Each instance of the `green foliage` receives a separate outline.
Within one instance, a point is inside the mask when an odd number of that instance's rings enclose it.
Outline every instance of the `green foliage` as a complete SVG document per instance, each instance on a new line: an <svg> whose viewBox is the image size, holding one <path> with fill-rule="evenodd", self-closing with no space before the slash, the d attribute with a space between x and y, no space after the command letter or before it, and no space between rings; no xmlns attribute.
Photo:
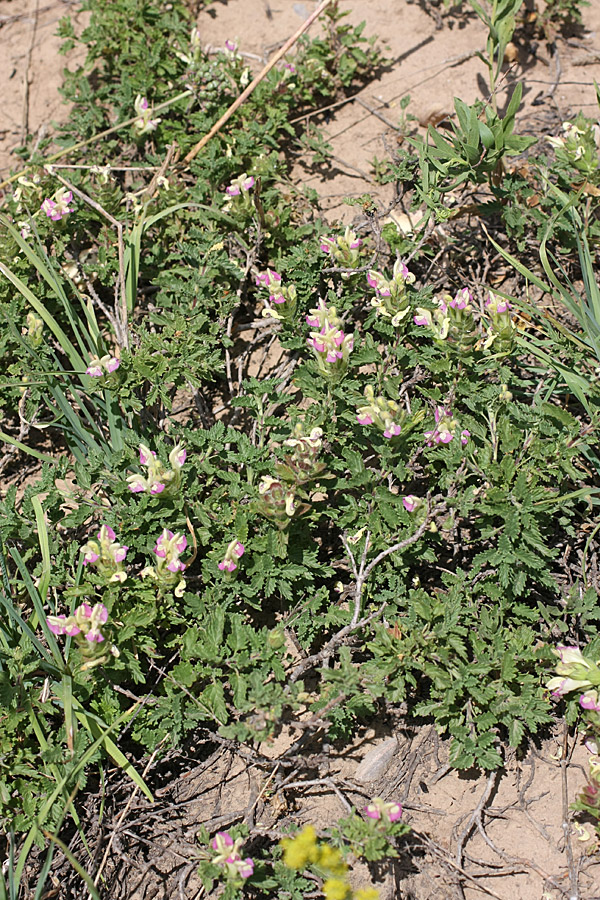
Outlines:
<svg viewBox="0 0 600 900"><path fill-rule="evenodd" d="M453 137L449 140L442 136L438 130L429 125L428 134L431 141L422 149L421 166L428 163L444 181L443 192L452 190L466 181L477 184L487 180L492 185L501 183L504 157L521 153L536 142L534 137L513 134L515 118L522 97L522 83L517 83L504 117L500 118L495 110L479 101L470 107L457 97L454 102L458 123L452 123ZM481 118L485 112L485 122Z"/></svg>
<svg viewBox="0 0 600 900"><path fill-rule="evenodd" d="M301 130L301 112L357 86L382 63L378 53L332 4L321 36L302 40L188 168L172 166L153 178L169 153L186 154L227 108L251 74L236 51L203 52L182 4L87 0L91 21L83 36L94 78L83 68L67 77L65 95L75 105L62 143L88 142L79 168L52 171L37 150L2 214L0 308L8 324L0 338L8 375L1 396L4 440L44 463L37 481L18 493L14 485L0 502L3 590L0 635L0 820L8 833L25 835L14 873L16 883L43 826L58 831L72 794L85 786L86 771L108 757L149 796L134 760L159 747L179 747L198 725L240 744L272 742L291 721L343 741L384 709L406 701L410 721L428 720L451 739L451 764L492 770L553 720L541 678L550 661L549 642L591 635L599 619L593 591L564 588L561 556L584 536L590 511L598 504L596 452L585 434L596 426L599 300L592 264L596 224L581 200L597 182L592 125L582 119L569 137L584 140L530 177L507 169L506 158L532 147L534 138L512 133L522 91L518 84L502 118L493 107L456 101L450 138L431 128L427 142L412 139L408 154L377 172L412 189L418 225L403 232L392 222L343 232L318 220L315 200L290 184L291 151L301 143L324 162L329 151L321 133ZM540 259L551 289L583 326L580 335L558 321L532 335L525 302L476 281L432 287L427 229L454 215L444 203L450 192L486 184L493 199L479 207L520 239L541 228ZM393 854L406 827L396 822L383 830L354 812L327 839L371 863ZM258 859L248 887L300 897L311 883L276 858ZM508 0L480 13L490 27L488 65L494 83L519 5ZM569 232L577 249L585 291L577 293L552 241ZM518 275L547 293L549 287L495 230L494 245ZM223 864L208 853L200 869L207 891L223 876ZM42 215L41 202L66 203L74 207L57 219ZM240 895L240 868L232 867L222 896ZM369 222L377 222L375 203L366 195L354 201ZM535 217L528 202L542 186L546 193ZM454 261L468 250L450 235ZM68 45L74 30L65 19L60 29ZM102 141L94 138L115 121L121 124ZM118 746L126 727L131 759ZM563 381L582 405L573 408ZM241 828L231 840L253 839ZM398 257L411 255L410 272Z"/></svg>

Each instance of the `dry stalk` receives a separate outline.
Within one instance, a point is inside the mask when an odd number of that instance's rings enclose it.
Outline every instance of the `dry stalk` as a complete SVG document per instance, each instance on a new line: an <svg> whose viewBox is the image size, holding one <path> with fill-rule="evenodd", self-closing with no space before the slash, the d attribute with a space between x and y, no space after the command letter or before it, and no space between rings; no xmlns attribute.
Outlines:
<svg viewBox="0 0 600 900"><path fill-rule="evenodd" d="M119 265L120 306L115 311L119 328L115 329L117 339L121 347L128 349L128 320L127 299L125 281L125 274L123 224L116 219L99 204L58 173L53 173L54 177L86 203L98 212L114 226L117 232Z"/></svg>

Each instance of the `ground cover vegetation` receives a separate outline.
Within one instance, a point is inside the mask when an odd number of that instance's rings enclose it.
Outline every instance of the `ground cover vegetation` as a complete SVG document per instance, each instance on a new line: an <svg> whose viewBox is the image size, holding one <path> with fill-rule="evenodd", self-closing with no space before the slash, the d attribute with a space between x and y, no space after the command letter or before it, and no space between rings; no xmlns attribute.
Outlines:
<svg viewBox="0 0 600 900"><path fill-rule="evenodd" d="M153 795L142 774L145 756L181 747L201 727L226 744L253 750L290 732L290 754L322 736L348 742L358 726L384 715L431 722L451 740L450 761L455 768L501 768L509 747L521 751L532 737L550 733L559 701L573 726L581 708L597 732L600 707L597 571L589 562L596 550L599 461L595 444L600 392L600 296L592 267L598 243L599 125L581 114L547 138L516 132L520 84L501 105L498 91L507 44L526 23L520 0L470 5L487 24L490 97L470 107L458 98L451 126L408 135L393 159L374 164L378 179L396 184L394 209L380 210L366 196L357 201L354 227L331 227L319 217L317 196L289 178L294 156L308 150L327 159L327 143L301 115L339 99L386 64L378 49L331 3L318 36L301 38L199 155L192 150L254 76L234 42L207 54L188 8L180 3L85 0L91 22L80 37L66 18L60 25L66 44L85 43L87 65L66 77L64 93L73 110L52 158L47 145L23 148L24 165L0 216L3 383L0 398L5 473L32 459L41 467L22 490L14 483L1 501L0 748L0 819L9 837L0 897L17 900L29 854L39 861L33 897L40 898L59 845L95 897L103 887L83 849L76 860L60 836L78 829L86 847L79 799L116 764L148 798ZM353 888L347 860L394 856L408 831L395 798L371 798L326 834L309 827L265 844L245 825L199 836L199 867L206 886L224 884L224 896L301 896L317 887L328 899L376 897L376 890ZM598 763L594 756L579 808L600 816ZM558 28L579 4L551 3L543 12ZM403 206L414 224L400 227Z"/></svg>

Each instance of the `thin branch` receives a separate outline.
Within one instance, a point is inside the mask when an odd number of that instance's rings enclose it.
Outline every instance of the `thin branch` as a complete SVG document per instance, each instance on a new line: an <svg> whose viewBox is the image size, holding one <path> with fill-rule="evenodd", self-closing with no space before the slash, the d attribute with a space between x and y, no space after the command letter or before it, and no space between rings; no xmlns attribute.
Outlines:
<svg viewBox="0 0 600 900"><path fill-rule="evenodd" d="M482 812L490 798L495 788L498 774L498 770L494 770L488 777L486 787L475 809L471 815L467 824L459 835L455 860L457 866L462 868L464 846L473 828L478 822Z"/></svg>

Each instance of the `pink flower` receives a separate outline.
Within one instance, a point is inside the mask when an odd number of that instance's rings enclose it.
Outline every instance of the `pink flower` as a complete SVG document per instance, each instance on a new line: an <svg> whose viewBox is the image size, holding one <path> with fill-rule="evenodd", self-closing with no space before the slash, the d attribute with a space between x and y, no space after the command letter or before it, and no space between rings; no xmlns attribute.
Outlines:
<svg viewBox="0 0 600 900"><path fill-rule="evenodd" d="M222 571L232 572L237 569L237 564L235 560L241 558L245 551L244 545L236 539L235 539L228 545L224 559L218 564L218 568Z"/></svg>
<svg viewBox="0 0 600 900"><path fill-rule="evenodd" d="M61 615L47 617L47 624L51 632L57 635L66 634L73 637L81 631L74 623L69 625L67 618L64 614L59 614Z"/></svg>
<svg viewBox="0 0 600 900"><path fill-rule="evenodd" d="M93 564L97 570L98 574L109 582L122 582L126 580L127 576L121 564L126 557L128 549L126 545L121 545L117 542L115 532L110 526L102 525L97 535L97 540L90 540L80 548L84 555L83 565Z"/></svg>
<svg viewBox="0 0 600 900"><path fill-rule="evenodd" d="M244 860L239 859L235 860L236 866L240 876L245 879L249 878L253 874L254 868L254 864L252 858L247 858Z"/></svg>
<svg viewBox="0 0 600 900"><path fill-rule="evenodd" d="M45 199L41 205L41 210L53 221L59 221L67 214L73 212L74 207L69 207L73 197L72 191L63 189L58 190L55 194L55 199Z"/></svg>
<svg viewBox="0 0 600 900"><path fill-rule="evenodd" d="M388 813L389 819L392 823L401 819L403 810L401 804L395 803L391 804Z"/></svg>
<svg viewBox="0 0 600 900"><path fill-rule="evenodd" d="M413 318L414 323L418 326L431 326L432 322L431 314L427 314L428 311L423 310L421 315L415 315Z"/></svg>
<svg viewBox="0 0 600 900"><path fill-rule="evenodd" d="M99 361L94 363L90 364L86 370L86 374L92 377L103 377L104 373L101 366Z"/></svg>
<svg viewBox="0 0 600 900"><path fill-rule="evenodd" d="M360 424L364 425L368 425L373 424L373 419L370 415L366 415L360 416L362 415L357 414L357 420Z"/></svg>
<svg viewBox="0 0 600 900"><path fill-rule="evenodd" d="M455 309L465 310L472 301L472 295L468 288L461 288L456 294L454 299L450 301L450 306Z"/></svg>
<svg viewBox="0 0 600 900"><path fill-rule="evenodd" d="M283 277L275 271L268 268L265 273L260 274L257 278L256 281L257 286L262 287L269 287L274 284L279 284Z"/></svg>
<svg viewBox="0 0 600 900"><path fill-rule="evenodd" d="M89 365L86 370L86 374L92 377L102 377L110 374L118 369L120 364L120 360L107 354L101 358L94 356L91 357Z"/></svg>
<svg viewBox="0 0 600 900"><path fill-rule="evenodd" d="M390 424L383 433L385 438L391 438L400 434L402 430L400 424L394 423L396 424Z"/></svg>
<svg viewBox="0 0 600 900"><path fill-rule="evenodd" d="M84 555L83 564L86 565L96 562L100 558L100 554L90 550Z"/></svg>
<svg viewBox="0 0 600 900"><path fill-rule="evenodd" d="M228 832L218 832L213 839L211 843L212 848L216 850L221 850L225 847L234 847L234 842L232 838Z"/></svg>
<svg viewBox="0 0 600 900"><path fill-rule="evenodd" d="M237 43L228 39L224 42L224 44L225 48L232 53L234 53L237 49Z"/></svg>
<svg viewBox="0 0 600 900"><path fill-rule="evenodd" d="M422 504L422 500L414 495L408 495L402 498L402 502L406 510L411 513L418 509Z"/></svg>
<svg viewBox="0 0 600 900"><path fill-rule="evenodd" d="M598 693L596 690L590 690L581 695L579 702L582 708L589 711L600 712L600 701Z"/></svg>
<svg viewBox="0 0 600 900"><path fill-rule="evenodd" d="M381 811L373 804L369 804L368 806L364 807L364 811L368 817L377 820L381 819Z"/></svg>
<svg viewBox="0 0 600 900"><path fill-rule="evenodd" d="M134 105L135 112L138 117L133 124L133 128L137 131L138 137L156 130L157 126L161 121L161 118L152 118L153 110L148 101L147 98L137 95Z"/></svg>
<svg viewBox="0 0 600 900"><path fill-rule="evenodd" d="M463 446L467 444L470 436L470 432L466 429L462 431L461 432L460 436L461 438L461 442Z"/></svg>
<svg viewBox="0 0 600 900"><path fill-rule="evenodd" d="M249 191L255 184L255 180L253 176L248 176L244 171L244 173L232 181L230 185L226 189L226 194L231 197L239 196L243 192Z"/></svg>
<svg viewBox="0 0 600 900"><path fill-rule="evenodd" d="M146 445L141 444L139 448L139 455L140 463L148 468L147 476L135 475L128 476L127 480L130 492L147 492L155 496L167 491L171 494L176 492L179 488L181 483L181 476L180 471L186 459L187 454L185 448L178 444L170 452L169 459L172 469L168 471L157 457L156 452L149 449Z"/></svg>
<svg viewBox="0 0 600 900"><path fill-rule="evenodd" d="M150 450L144 445L140 445L139 452L139 457L141 465L148 465L152 458L156 458L156 452Z"/></svg>
<svg viewBox="0 0 600 900"><path fill-rule="evenodd" d="M371 803L364 807L364 811L367 816L372 819L389 823L391 824L399 820L402 816L402 808L401 804L393 802L386 802L379 798L374 798Z"/></svg>
<svg viewBox="0 0 600 900"><path fill-rule="evenodd" d="M108 612L106 607L102 604L96 604L93 609L87 604L83 604L83 608L85 616L90 622L89 629L85 635L86 640L93 642L103 642L104 638L99 629L100 625L105 624L108 618Z"/></svg>
<svg viewBox="0 0 600 900"><path fill-rule="evenodd" d="M173 573L184 571L185 565L178 558L180 553L184 552L187 546L187 541L186 537L179 534L175 535L171 530L164 529L154 548L155 555L160 559L166 560L166 568Z"/></svg>
<svg viewBox="0 0 600 900"><path fill-rule="evenodd" d="M498 297L490 291L488 298L484 306L489 310L491 314L503 314L509 311L511 307L509 302L503 298Z"/></svg>
<svg viewBox="0 0 600 900"><path fill-rule="evenodd" d="M174 469L178 469L182 467L185 462L187 457L187 450L179 445L177 445L171 452L169 455L169 460L171 464Z"/></svg>

